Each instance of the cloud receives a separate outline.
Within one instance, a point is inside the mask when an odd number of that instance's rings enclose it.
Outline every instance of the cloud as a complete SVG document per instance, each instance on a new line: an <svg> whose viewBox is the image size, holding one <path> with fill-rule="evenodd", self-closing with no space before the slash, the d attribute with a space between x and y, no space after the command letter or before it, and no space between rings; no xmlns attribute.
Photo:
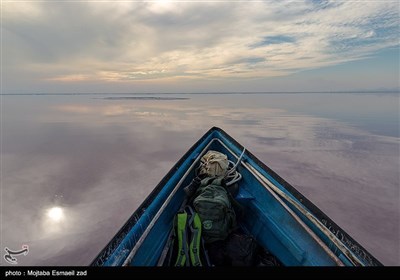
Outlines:
<svg viewBox="0 0 400 280"><path fill-rule="evenodd" d="M184 2L160 1L156 2L33 2L25 3L11 2L3 3L3 60L6 78L24 74L39 80L63 83L90 81L119 82L156 81L173 82L179 80L247 79L283 76L300 71L338 64L371 56L380 50L398 46L398 3L394 1L300 1L252 2L248 3L208 2Z"/></svg>

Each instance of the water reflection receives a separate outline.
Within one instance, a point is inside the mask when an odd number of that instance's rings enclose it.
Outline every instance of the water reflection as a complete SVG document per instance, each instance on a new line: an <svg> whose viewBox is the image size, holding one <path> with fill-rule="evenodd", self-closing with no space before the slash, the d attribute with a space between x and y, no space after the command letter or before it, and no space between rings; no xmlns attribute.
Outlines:
<svg viewBox="0 0 400 280"><path fill-rule="evenodd" d="M47 217L49 218L50 222L58 223L64 220L64 213L62 208L58 207L53 207L47 210Z"/></svg>
<svg viewBox="0 0 400 280"><path fill-rule="evenodd" d="M40 234L42 239L48 239L50 240L66 234L64 233L70 231L71 224L73 221L69 217L65 208L53 205L43 211L42 226Z"/></svg>
<svg viewBox="0 0 400 280"><path fill-rule="evenodd" d="M220 126L273 169L297 188L364 246L386 264L399 264L399 152L399 138L383 133L378 134L350 122L339 122L340 118L323 117L314 107L305 113L305 108L312 102L325 106L336 104L338 115L351 109L339 104L356 103L373 106L378 96L323 96L232 95L190 95L190 99L173 99L181 95L168 95L171 100L111 99L94 99L90 96L44 96L4 97L2 170L3 200L3 246L17 247L28 243L31 252L18 264L25 265L85 265L91 261L174 164L204 132L212 126ZM385 96L374 107L374 114L383 117L398 113L392 104L396 104L398 96ZM352 109L357 116L357 108Z"/></svg>

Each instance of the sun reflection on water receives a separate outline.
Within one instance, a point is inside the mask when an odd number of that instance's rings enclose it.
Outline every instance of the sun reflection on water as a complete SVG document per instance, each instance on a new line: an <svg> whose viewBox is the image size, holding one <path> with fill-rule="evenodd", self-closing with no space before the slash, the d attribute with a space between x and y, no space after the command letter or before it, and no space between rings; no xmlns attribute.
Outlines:
<svg viewBox="0 0 400 280"><path fill-rule="evenodd" d="M64 212L62 208L60 207L53 207L47 210L47 217L48 217L50 221L57 223L62 222L60 221L64 220Z"/></svg>
<svg viewBox="0 0 400 280"><path fill-rule="evenodd" d="M53 205L48 207L44 212L42 221L42 225L43 229L42 234L44 236L50 235L52 236L60 234L68 230L69 229L70 219L67 214L65 208L58 205Z"/></svg>

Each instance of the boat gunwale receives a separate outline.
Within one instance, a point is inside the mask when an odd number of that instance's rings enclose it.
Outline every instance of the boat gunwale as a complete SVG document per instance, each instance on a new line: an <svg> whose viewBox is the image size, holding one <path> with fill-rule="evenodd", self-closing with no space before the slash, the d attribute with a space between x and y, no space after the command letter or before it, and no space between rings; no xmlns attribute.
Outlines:
<svg viewBox="0 0 400 280"><path fill-rule="evenodd" d="M90 265L93 266L101 266L105 263L105 259L111 255L116 250L118 246L141 217L150 204L151 204L163 188L175 173L192 154L197 147L214 132L219 133L239 149L243 150L245 148L222 129L218 127L212 127L197 141L190 148L178 161L161 180L120 229L100 252L93 260ZM383 266L383 264L373 256L364 248L309 200L296 189L255 156L246 148L245 155L248 157L263 169L275 180L308 209L326 228L340 239L346 246L369 266Z"/></svg>

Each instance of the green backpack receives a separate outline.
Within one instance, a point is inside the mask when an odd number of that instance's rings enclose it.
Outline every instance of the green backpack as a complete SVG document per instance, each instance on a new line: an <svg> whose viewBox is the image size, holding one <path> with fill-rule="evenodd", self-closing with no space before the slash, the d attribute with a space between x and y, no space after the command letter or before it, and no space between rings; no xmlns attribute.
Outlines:
<svg viewBox="0 0 400 280"><path fill-rule="evenodd" d="M202 234L206 243L210 243L219 240L225 240L228 235L236 228L236 216L227 190L221 185L223 178L207 178L202 180L200 186L197 190L194 197L193 205L201 220L202 224Z"/></svg>
<svg viewBox="0 0 400 280"><path fill-rule="evenodd" d="M172 227L158 261L157 266L176 266L180 267L185 266L209 266L211 265L206 251L202 237L201 221L199 216L188 204L179 210L175 217Z"/></svg>

